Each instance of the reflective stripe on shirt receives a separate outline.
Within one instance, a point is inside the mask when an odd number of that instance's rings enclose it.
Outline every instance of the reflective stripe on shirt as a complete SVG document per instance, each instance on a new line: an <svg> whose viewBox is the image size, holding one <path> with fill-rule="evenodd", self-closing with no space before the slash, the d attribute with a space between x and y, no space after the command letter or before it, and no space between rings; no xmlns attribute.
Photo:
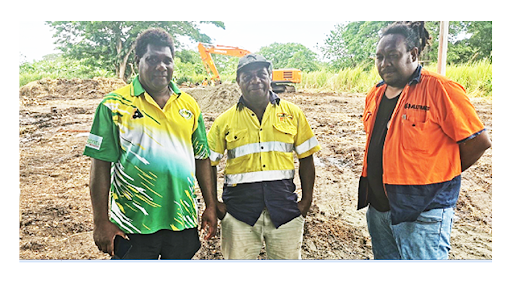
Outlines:
<svg viewBox="0 0 512 284"><path fill-rule="evenodd" d="M210 160L213 161L220 161L222 158L223 156L224 155L213 151L210 151Z"/></svg>
<svg viewBox="0 0 512 284"><path fill-rule="evenodd" d="M237 174L229 174L225 175L225 183L229 185L241 183L247 183L254 182L267 181L287 179L294 179L295 170L272 170L270 171L264 171L252 172Z"/></svg>
<svg viewBox="0 0 512 284"><path fill-rule="evenodd" d="M293 150L293 144L281 142L273 141L271 142L263 142L248 144L232 149L227 151L227 158L232 159L246 155L256 153L275 151L280 152L291 153Z"/></svg>
<svg viewBox="0 0 512 284"><path fill-rule="evenodd" d="M315 136L313 136L313 137L307 140L303 143L295 148L296 153L299 155L300 155L310 150L319 144Z"/></svg>

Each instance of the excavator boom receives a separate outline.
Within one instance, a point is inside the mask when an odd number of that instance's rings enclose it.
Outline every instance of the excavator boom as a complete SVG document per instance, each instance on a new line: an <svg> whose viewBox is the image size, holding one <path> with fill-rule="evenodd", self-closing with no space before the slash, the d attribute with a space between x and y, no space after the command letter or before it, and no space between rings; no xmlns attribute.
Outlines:
<svg viewBox="0 0 512 284"><path fill-rule="evenodd" d="M215 45L203 43L199 43L198 46L199 52L204 66L208 73L208 74L212 74L211 81L220 82L220 77L214 62L211 56L212 53L238 57L242 57L252 52L236 47L220 45ZM295 88L292 83L301 83L301 70L292 68L290 69L280 69L272 70L272 90L277 93L288 91L294 92Z"/></svg>
<svg viewBox="0 0 512 284"><path fill-rule="evenodd" d="M250 53L251 52L237 47L218 45L214 45L202 43L198 43L198 48L203 64L208 73L213 75L211 79L216 81L220 80L220 77L214 62L210 54L220 54L229 56L242 57Z"/></svg>

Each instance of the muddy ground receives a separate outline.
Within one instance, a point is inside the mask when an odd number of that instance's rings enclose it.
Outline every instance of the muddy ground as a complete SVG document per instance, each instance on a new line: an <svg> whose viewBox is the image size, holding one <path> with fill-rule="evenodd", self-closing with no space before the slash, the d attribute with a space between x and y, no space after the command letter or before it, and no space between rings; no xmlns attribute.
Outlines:
<svg viewBox="0 0 512 284"><path fill-rule="evenodd" d="M108 259L109 255L99 252L92 239L92 212L89 194L89 179L90 159L82 154L95 109L104 94L123 85L122 81L98 78L91 80L44 80L31 83L20 89L19 110L20 199L19 259ZM365 94L333 93L317 94L298 92L279 95L300 106L323 148L315 157L316 177L313 206L306 220L302 255L303 259L372 259L371 243L365 224L365 210L356 211L358 178L361 170L365 135L362 128L361 118ZM462 175L463 179L452 235L450 259L492 259L492 149L489 149L480 160ZM203 110L206 125L208 129L219 114L237 101L239 93L237 85L225 85L214 87L182 89L195 97ZM492 100L484 98L471 98L474 104L492 139ZM205 241L194 259L222 259L219 236L213 240ZM219 168L219 177L223 172L224 161ZM296 176L296 183L300 191L300 182ZM263 248L260 258L265 258L265 252ZM218 180L220 191L222 179ZM198 189L198 200L202 203Z"/></svg>

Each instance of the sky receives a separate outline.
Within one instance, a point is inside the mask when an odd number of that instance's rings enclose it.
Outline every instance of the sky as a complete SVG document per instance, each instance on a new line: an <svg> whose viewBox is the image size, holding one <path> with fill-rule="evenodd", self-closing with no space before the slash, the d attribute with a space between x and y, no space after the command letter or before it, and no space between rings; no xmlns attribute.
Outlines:
<svg viewBox="0 0 512 284"><path fill-rule="evenodd" d="M234 46L254 52L259 51L261 47L269 45L273 43L300 43L320 55L321 51L317 47L322 45L330 32L335 29L336 25L344 23L340 21L224 21L225 25L225 29L220 28L210 24L199 25L201 32L207 34L212 39L212 43L220 45ZM28 62L39 61L46 55L59 52L54 44L53 33L52 28L46 25L44 21L23 21L19 23L19 34L24 36L19 38L19 46L20 62L26 61ZM197 50L197 43L185 42L187 49Z"/></svg>

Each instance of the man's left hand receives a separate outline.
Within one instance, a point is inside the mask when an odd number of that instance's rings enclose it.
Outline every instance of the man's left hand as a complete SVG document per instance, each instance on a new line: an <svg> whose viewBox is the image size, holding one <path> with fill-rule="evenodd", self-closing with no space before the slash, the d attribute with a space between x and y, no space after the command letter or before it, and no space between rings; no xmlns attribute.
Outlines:
<svg viewBox="0 0 512 284"><path fill-rule="evenodd" d="M310 201L303 200L299 201L297 205L298 205L298 209L299 209L303 217L306 217L307 213L308 213L312 202Z"/></svg>
<svg viewBox="0 0 512 284"><path fill-rule="evenodd" d="M202 231L206 229L208 230L207 234L205 237L206 241L212 238L216 235L217 229L217 222L216 209L213 207L209 207L207 208L206 208L202 215L201 225L201 229Z"/></svg>

